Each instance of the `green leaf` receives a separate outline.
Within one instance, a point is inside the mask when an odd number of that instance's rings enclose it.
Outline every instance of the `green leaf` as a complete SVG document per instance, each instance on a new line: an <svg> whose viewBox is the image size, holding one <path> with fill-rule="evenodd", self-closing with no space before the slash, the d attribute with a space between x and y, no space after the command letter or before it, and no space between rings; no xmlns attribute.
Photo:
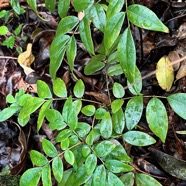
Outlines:
<svg viewBox="0 0 186 186"><path fill-rule="evenodd" d="M53 100L49 100L45 102L41 107L41 108L39 112L37 123L37 133L39 131L43 123L43 121L45 116L45 112L48 108L49 110L50 105L51 107L52 101Z"/></svg>
<svg viewBox="0 0 186 186"><path fill-rule="evenodd" d="M114 99L116 100L112 101L111 106L112 112L115 113L121 108L124 102L124 100L122 99Z"/></svg>
<svg viewBox="0 0 186 186"><path fill-rule="evenodd" d="M109 141L103 141L99 143L95 148L96 155L99 157L102 157L106 156L112 152L112 150L117 146L115 144Z"/></svg>
<svg viewBox="0 0 186 186"><path fill-rule="evenodd" d="M131 130L137 125L141 118L143 110L143 97L141 96L136 96L132 98L128 101L125 111L126 126L128 130Z"/></svg>
<svg viewBox="0 0 186 186"><path fill-rule="evenodd" d="M82 148L82 153L83 157L87 157L91 152L91 150L89 146L87 145L83 145Z"/></svg>
<svg viewBox="0 0 186 186"><path fill-rule="evenodd" d="M79 30L81 39L86 49L89 53L94 54L94 47L91 34L90 25L89 21L85 16L81 21L79 25ZM79 2L83 0L77 0ZM83 1L82 6L84 3Z"/></svg>
<svg viewBox="0 0 186 186"><path fill-rule="evenodd" d="M118 160L106 160L105 163L106 168L110 171L114 173L128 172L133 170L133 167L129 165Z"/></svg>
<svg viewBox="0 0 186 186"><path fill-rule="evenodd" d="M168 118L166 110L163 104L158 98L154 97L148 103L146 109L146 118L149 125L149 127L154 134L160 138L162 142L165 142L166 137L168 129Z"/></svg>
<svg viewBox="0 0 186 186"><path fill-rule="evenodd" d="M93 116L96 110L94 105L87 105L83 107L81 111L84 115L89 116Z"/></svg>
<svg viewBox="0 0 186 186"><path fill-rule="evenodd" d="M2 45L7 47L8 48L13 49L15 41L15 37L13 36L8 37L6 40L3 41Z"/></svg>
<svg viewBox="0 0 186 186"><path fill-rule="evenodd" d="M107 74L110 76L117 76L123 74L123 71L120 64L116 64L111 66L107 69Z"/></svg>
<svg viewBox="0 0 186 186"><path fill-rule="evenodd" d="M64 150L68 149L70 142L69 143L69 138L66 138L62 140L61 141L60 145L62 150Z"/></svg>
<svg viewBox="0 0 186 186"><path fill-rule="evenodd" d="M72 97L70 96L65 102L64 107L63 105L62 115L64 119L65 122L69 121L68 120L68 116L69 114L72 109Z"/></svg>
<svg viewBox="0 0 186 186"><path fill-rule="evenodd" d="M34 165L39 166L43 166L47 164L48 162L47 158L42 154L39 152L35 150L31 150L30 155L31 160Z"/></svg>
<svg viewBox="0 0 186 186"><path fill-rule="evenodd" d="M58 5L58 13L61 18L64 18L66 16L70 6L70 0L59 0Z"/></svg>
<svg viewBox="0 0 186 186"><path fill-rule="evenodd" d="M77 118L76 111L73 109L71 109L68 115L68 119L67 124L70 128L70 129L75 130L77 126L78 120L78 116Z"/></svg>
<svg viewBox="0 0 186 186"><path fill-rule="evenodd" d="M123 7L124 3L124 0L111 0L113 1L109 1L109 5L107 10L107 14L105 15L107 15L107 19L111 18L112 17L116 14L120 12Z"/></svg>
<svg viewBox="0 0 186 186"><path fill-rule="evenodd" d="M120 108L117 112L113 113L112 116L113 130L118 134L122 134L123 131L125 126L125 119L124 114L122 108Z"/></svg>
<svg viewBox="0 0 186 186"><path fill-rule="evenodd" d="M123 183L128 186L133 186L134 184L134 178L135 176L133 172L129 172L127 173L122 175L120 178Z"/></svg>
<svg viewBox="0 0 186 186"><path fill-rule="evenodd" d="M52 98L52 95L49 87L44 81L38 80L37 81L37 93L40 98Z"/></svg>
<svg viewBox="0 0 186 186"><path fill-rule="evenodd" d="M9 31L7 27L5 26L0 26L0 35L6 35Z"/></svg>
<svg viewBox="0 0 186 186"><path fill-rule="evenodd" d="M90 75L102 69L105 65L105 63L101 61L105 59L105 55L98 54L98 55L92 57L87 65L85 66L84 71L85 75Z"/></svg>
<svg viewBox="0 0 186 186"><path fill-rule="evenodd" d="M21 30L23 26L23 24L19 24L19 25L14 31L15 35L18 36L21 32Z"/></svg>
<svg viewBox="0 0 186 186"><path fill-rule="evenodd" d="M130 92L134 95L139 95L142 89L142 79L141 74L138 68L136 66L135 70L134 79L134 83L130 84L128 80L127 83L127 85L129 89Z"/></svg>
<svg viewBox="0 0 186 186"><path fill-rule="evenodd" d="M18 121L19 125L23 127L29 122L30 118L30 116L28 116L26 117L22 119L21 120L18 116Z"/></svg>
<svg viewBox="0 0 186 186"><path fill-rule="evenodd" d="M114 185L119 186L125 186L119 178L114 174L110 172L108 174L108 181L109 185L113 185L114 186Z"/></svg>
<svg viewBox="0 0 186 186"><path fill-rule="evenodd" d="M69 139L69 146L73 146L80 142L77 135L71 135Z"/></svg>
<svg viewBox="0 0 186 186"><path fill-rule="evenodd" d="M138 173L136 173L135 181L137 186L147 186L151 185L162 186L157 180L150 176L146 174Z"/></svg>
<svg viewBox="0 0 186 186"><path fill-rule="evenodd" d="M76 127L76 132L78 135L78 136L82 138L86 136L90 131L91 127L88 123L84 122L78 122L77 129Z"/></svg>
<svg viewBox="0 0 186 186"><path fill-rule="evenodd" d="M104 32L104 30L106 23L106 17L103 7L99 4L97 3L95 4L91 7L89 13L90 11L91 20L92 18L93 23L95 26L97 28L103 32Z"/></svg>
<svg viewBox="0 0 186 186"><path fill-rule="evenodd" d="M84 94L85 88L85 86L82 80L80 78L76 83L73 90L75 97L80 98L82 98Z"/></svg>
<svg viewBox="0 0 186 186"><path fill-rule="evenodd" d="M181 117L186 120L186 94L184 93L177 93L172 95L171 95L167 97L167 99L171 107L174 111L177 114Z"/></svg>
<svg viewBox="0 0 186 186"><path fill-rule="evenodd" d="M77 47L76 40L74 36L75 35L71 36L70 40L67 45L66 48L66 50L67 60L71 71L73 71L74 66L74 62L76 55L77 51Z"/></svg>
<svg viewBox="0 0 186 186"><path fill-rule="evenodd" d="M159 31L168 33L169 31L167 27L161 22L154 12L153 12L148 8L144 6L138 4L134 4L127 7L127 16L130 22L139 27L142 28L150 30Z"/></svg>
<svg viewBox="0 0 186 186"><path fill-rule="evenodd" d="M97 163L97 158L94 154L90 154L86 159L85 164L85 168L88 175L91 175L94 171L96 167Z"/></svg>
<svg viewBox="0 0 186 186"><path fill-rule="evenodd" d="M42 146L43 150L47 156L52 157L54 157L58 155L58 153L55 147L49 140L45 139L43 139L42 142Z"/></svg>
<svg viewBox="0 0 186 186"><path fill-rule="evenodd" d="M111 117L109 112L106 112L101 121L100 132L102 137L104 137L106 139L110 138L112 134L112 122Z"/></svg>
<svg viewBox="0 0 186 186"><path fill-rule="evenodd" d="M81 99L76 99L72 104L72 108L75 110L76 114L77 116L81 110L82 106L82 102Z"/></svg>
<svg viewBox="0 0 186 186"><path fill-rule="evenodd" d="M56 138L56 142L59 142L69 137L72 133L73 132L69 129L65 129L63 130L58 134Z"/></svg>
<svg viewBox="0 0 186 186"><path fill-rule="evenodd" d="M133 37L131 33L130 28L126 28L122 36L118 45L118 59L122 68L123 71L127 79L130 83L133 83L135 79L136 57L136 51L134 42Z"/></svg>
<svg viewBox="0 0 186 186"><path fill-rule="evenodd" d="M25 101L23 107L18 116L18 117L20 120L24 119L30 115L30 114L34 112L43 104L44 100L45 99L34 97L28 97Z"/></svg>
<svg viewBox="0 0 186 186"><path fill-rule="evenodd" d="M102 118L106 112L106 110L105 109L100 107L100 108L97 109L95 114L95 118L98 119L102 119Z"/></svg>
<svg viewBox="0 0 186 186"><path fill-rule="evenodd" d="M52 109L48 109L45 111L45 115L47 119L50 123L49 122L49 127L53 130L61 130L65 128L66 127L66 123L65 123L63 118L60 112L56 110Z"/></svg>
<svg viewBox="0 0 186 186"><path fill-rule="evenodd" d="M6 97L6 102L9 103L15 103L16 101L16 99L14 98L12 94L8 94Z"/></svg>
<svg viewBox="0 0 186 186"><path fill-rule="evenodd" d="M113 95L117 98L122 98L124 96L125 92L125 91L123 87L120 83L115 82L113 86L112 92L113 90Z"/></svg>
<svg viewBox="0 0 186 186"><path fill-rule="evenodd" d="M66 150L64 154L64 157L68 164L69 163L71 165L73 165L75 160L75 158L73 152L70 150Z"/></svg>
<svg viewBox="0 0 186 186"><path fill-rule="evenodd" d="M65 46L68 42L70 38L69 36L65 35L60 35L56 36L52 42L52 43L50 47L50 70L49 68L51 78L54 79L55 79L57 70L58 70L62 62L64 56L65 50ZM57 48L58 50L55 49Z"/></svg>
<svg viewBox="0 0 186 186"><path fill-rule="evenodd" d="M20 108L19 106L11 106L9 107L8 107L4 109L1 111L0 112L0 122L4 121L8 119L12 116L21 109Z"/></svg>
<svg viewBox="0 0 186 186"><path fill-rule="evenodd" d="M67 91L65 83L61 78L56 78L53 82L53 91L55 95L59 97L66 98L67 96Z"/></svg>
<svg viewBox="0 0 186 186"><path fill-rule="evenodd" d="M106 171L104 165L100 165L98 166L97 166L93 175L93 185L97 186L97 185L101 186L105 186L106 184Z"/></svg>
<svg viewBox="0 0 186 186"><path fill-rule="evenodd" d="M24 185L28 186L31 186L38 185L39 179L40 181L41 173L42 168L41 167L37 167L35 168L27 169L22 175L20 179L20 186L26 186Z"/></svg>
<svg viewBox="0 0 186 186"><path fill-rule="evenodd" d="M45 165L42 169L42 185L45 186L51 186L52 185L51 174L51 169L49 164Z"/></svg>
<svg viewBox="0 0 186 186"><path fill-rule="evenodd" d="M76 12L80 12L86 9L91 6L94 2L94 0L73 0L73 4Z"/></svg>
<svg viewBox="0 0 186 186"><path fill-rule="evenodd" d="M95 128L92 130L91 131L87 136L86 139L86 144L91 145L93 144L93 142L98 140L100 136L100 134L99 129L95 129Z"/></svg>
<svg viewBox="0 0 186 186"><path fill-rule="evenodd" d="M107 20L106 25L104 32L104 43L106 54L110 53L109 52L109 50L112 46L118 37L120 33L121 28L124 20L125 14L123 12L119 12L121 13L118 13L113 16L109 19Z"/></svg>
<svg viewBox="0 0 186 186"><path fill-rule="evenodd" d="M63 176L61 182L57 185L60 186L66 186L69 179L70 178L72 178L73 174L73 170L74 169L71 168L67 169L65 172L64 170Z"/></svg>
<svg viewBox="0 0 186 186"><path fill-rule="evenodd" d="M51 0L53 1L49 0L45 0L45 4L47 9L51 12L53 13L55 9L56 1L57 0Z"/></svg>
<svg viewBox="0 0 186 186"><path fill-rule="evenodd" d="M149 135L143 132L137 131L129 131L127 132L122 136L124 140L128 143L132 145L139 146L146 146L156 143L156 140Z"/></svg>
<svg viewBox="0 0 186 186"><path fill-rule="evenodd" d="M20 7L20 5L19 0L9 0L9 1L11 5L11 6L15 12L19 15L20 15L20 14L25 12L23 8Z"/></svg>
<svg viewBox="0 0 186 186"><path fill-rule="evenodd" d="M79 19L75 16L66 16L68 17L64 17L63 20L62 18L58 25L56 32L56 36L60 35L61 36L65 34L70 32L79 22Z"/></svg>
<svg viewBox="0 0 186 186"><path fill-rule="evenodd" d="M52 162L52 168L53 174L56 180L59 182L62 180L63 176L63 163L60 157L58 156L54 158Z"/></svg>

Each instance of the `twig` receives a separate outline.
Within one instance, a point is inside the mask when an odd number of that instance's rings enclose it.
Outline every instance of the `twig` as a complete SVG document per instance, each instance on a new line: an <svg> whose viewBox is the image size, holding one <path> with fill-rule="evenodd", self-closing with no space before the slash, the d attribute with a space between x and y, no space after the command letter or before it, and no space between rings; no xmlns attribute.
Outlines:
<svg viewBox="0 0 186 186"><path fill-rule="evenodd" d="M17 60L18 58L17 57L5 56L0 56L0 59L13 59Z"/></svg>

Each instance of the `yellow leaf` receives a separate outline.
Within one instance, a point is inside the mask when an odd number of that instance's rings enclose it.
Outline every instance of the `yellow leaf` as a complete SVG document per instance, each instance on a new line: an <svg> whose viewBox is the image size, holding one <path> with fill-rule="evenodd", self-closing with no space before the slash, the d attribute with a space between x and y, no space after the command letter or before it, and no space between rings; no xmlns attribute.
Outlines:
<svg viewBox="0 0 186 186"><path fill-rule="evenodd" d="M162 57L159 61L158 61L156 69L156 77L161 88L165 90L165 91L169 91L171 89L173 81L174 81L174 72L173 68L171 64L171 62L167 56Z"/></svg>
<svg viewBox="0 0 186 186"><path fill-rule="evenodd" d="M24 65L28 67L30 67L30 66L33 62L35 59L34 55L32 53L32 44L30 43L28 43L27 48L27 50L19 55L18 58L18 63L19 61L20 65Z"/></svg>

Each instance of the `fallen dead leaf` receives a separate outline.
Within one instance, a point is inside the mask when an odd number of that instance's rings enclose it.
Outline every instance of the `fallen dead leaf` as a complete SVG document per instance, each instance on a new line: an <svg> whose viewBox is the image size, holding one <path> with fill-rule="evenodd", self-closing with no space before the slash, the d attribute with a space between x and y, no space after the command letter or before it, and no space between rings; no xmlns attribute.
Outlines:
<svg viewBox="0 0 186 186"><path fill-rule="evenodd" d="M173 68L171 64L171 62L167 56L162 57L159 61L158 61L156 69L156 77L161 88L165 90L165 91L169 91L171 89L174 79L174 72Z"/></svg>
<svg viewBox="0 0 186 186"><path fill-rule="evenodd" d="M173 62L179 59L180 59L179 54L175 51L171 51L170 53L169 51L168 58L169 58L171 62ZM174 71L177 71L179 69L180 63L177 63L173 65Z"/></svg>
<svg viewBox="0 0 186 186"><path fill-rule="evenodd" d="M176 82L179 78L180 79L186 76L186 60L183 62L182 63L177 73L176 78Z"/></svg>

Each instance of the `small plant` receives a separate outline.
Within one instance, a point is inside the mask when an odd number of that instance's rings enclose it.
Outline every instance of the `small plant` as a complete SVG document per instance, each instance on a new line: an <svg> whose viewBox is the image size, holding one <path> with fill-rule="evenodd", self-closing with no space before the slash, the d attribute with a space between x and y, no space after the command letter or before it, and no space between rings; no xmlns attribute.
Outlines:
<svg viewBox="0 0 186 186"><path fill-rule="evenodd" d="M124 0L108 0L107 5L91 0L73 0L72 5L76 12L84 11L84 17L81 19L75 16L66 16L70 5L70 0L59 0L58 8L58 12L61 18L57 28L56 35L50 47L50 75L53 81L51 90L45 82L37 80L37 89L38 97L33 97L29 94L25 94L21 88L15 96L8 95L5 100L11 105L0 112L0 121L6 120L12 116L16 115L21 126L25 126L30 120L30 115L38 110L37 131L39 132L43 122L46 119L51 130L57 130L58 132L54 143L46 139L42 139L43 154L35 150L31 150L30 157L34 167L28 170L21 176L20 183L21 186L30 185L34 186L38 184L41 178L43 186L48 186L52 185L52 174L59 186L68 185L91 185L95 186L108 184L121 186L125 185L132 186L135 182L137 186L144 185L161 185L157 180L150 176L145 174L137 173L133 164L133 159L129 156L124 148L123 143L127 143L137 146L147 146L156 143L156 140L148 134L137 130L137 125L141 118L144 109L143 104L143 98L147 97L141 93L142 87L142 81L141 74L136 65L136 51L131 30L130 23L142 28L157 31L168 32L168 28L162 23L152 11L145 7L137 4L128 5ZM134 96L130 98L125 97L125 91L124 86L116 82L113 84L111 92L107 86L108 95L113 94L114 100L109 99L109 104L105 105L97 101L91 101L83 98L85 91L85 86L82 80L77 80L73 90L73 95L69 95L64 81L56 76L57 71L61 65L65 54L72 74L74 69L74 62L77 51L76 39L74 34L68 34L74 30L79 30L80 36L85 48L92 57L84 69L84 74L89 75L106 68L106 77L124 73L129 90ZM152 96L146 107L146 118L150 129L156 137L160 138L163 143L165 142L168 129L168 117L164 105L160 99L166 99L174 111L181 117L186 119L186 94L182 93L178 93L165 97L160 97ZM104 36L99 48L95 51L91 35L90 22L94 27L102 32ZM55 1L45 1L47 8L53 13L56 3ZM61 101L63 107L60 111L53 108L51 104L55 101ZM38 14L35 0L26 0L31 8ZM91 123L80 121L78 117L80 114L90 118ZM127 21L128 25L121 34L124 23L127 14ZM65 162L72 166L64 171L64 166ZM124 100L128 100L126 107L123 106ZM60 150L55 147L56 143L60 145ZM124 2L126 11L122 12L124 6Z"/></svg>

